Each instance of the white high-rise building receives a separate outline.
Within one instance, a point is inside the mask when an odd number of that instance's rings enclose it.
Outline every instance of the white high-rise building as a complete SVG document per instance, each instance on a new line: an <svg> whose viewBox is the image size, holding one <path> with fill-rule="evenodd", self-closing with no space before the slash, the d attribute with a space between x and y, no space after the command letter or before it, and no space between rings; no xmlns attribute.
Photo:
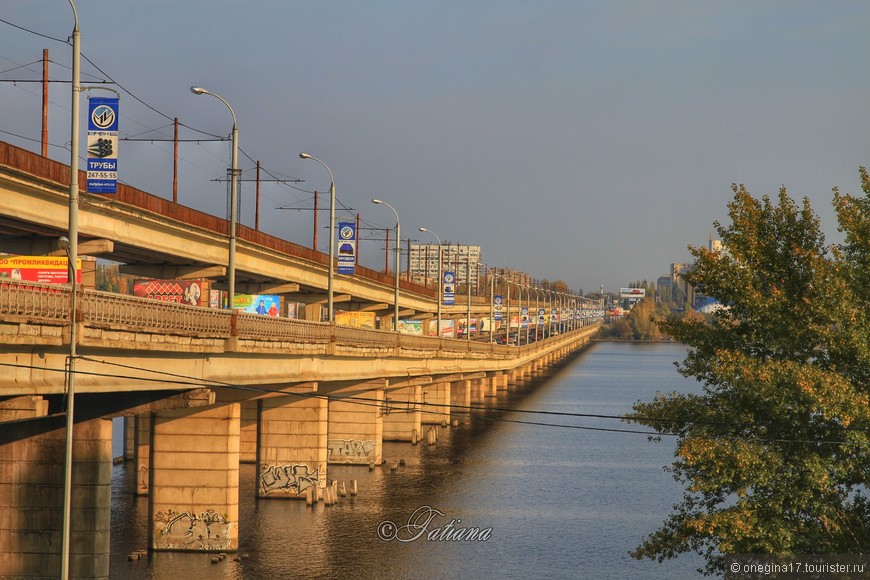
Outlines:
<svg viewBox="0 0 870 580"><path fill-rule="evenodd" d="M445 242L441 245L442 255L442 271L450 271L455 273L455 279L459 284L464 285L468 277L473 287L477 285L481 274L481 253L480 246L475 246ZM409 269L412 276L418 279L438 281L438 243L416 244L412 243L410 247L409 262Z"/></svg>

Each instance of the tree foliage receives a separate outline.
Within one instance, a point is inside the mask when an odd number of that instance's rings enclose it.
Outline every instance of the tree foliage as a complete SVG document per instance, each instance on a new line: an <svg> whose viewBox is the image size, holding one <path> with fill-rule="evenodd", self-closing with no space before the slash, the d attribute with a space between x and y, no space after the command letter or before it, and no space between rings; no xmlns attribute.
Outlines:
<svg viewBox="0 0 870 580"><path fill-rule="evenodd" d="M635 404L632 419L678 439L675 460L669 469L685 488L684 497L661 527L646 538L632 556L660 560L695 551L706 558L708 574L721 572L725 554L867 553L870 548L870 506L867 484L870 479L870 405L870 326L867 313L870 303L870 179L862 167L863 197L834 194L834 203L845 242L841 246L826 247L820 225L807 200L798 206L783 189L776 200L752 197L743 186L734 186L734 199L729 205L730 226L715 225L726 251L718 254L702 248L691 248L696 263L686 277L691 284L728 306L706 321L693 317L667 318L661 330L690 347L687 357L678 367L681 373L703 382L701 394L658 394L653 401Z"/></svg>

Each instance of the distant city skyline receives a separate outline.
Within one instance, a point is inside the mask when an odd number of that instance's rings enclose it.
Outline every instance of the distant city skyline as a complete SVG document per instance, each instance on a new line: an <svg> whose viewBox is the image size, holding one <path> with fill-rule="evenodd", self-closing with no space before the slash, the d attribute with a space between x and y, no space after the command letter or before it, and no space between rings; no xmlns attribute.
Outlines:
<svg viewBox="0 0 870 580"><path fill-rule="evenodd" d="M364 266L383 268L383 241L366 239L395 224L394 217L368 202L375 195L396 207L405 239L428 243L418 226L430 228L446 240L480 246L484 264L527 272L536 279L564 280L573 289L615 291L632 282L666 275L672 262L690 262L687 245L704 246L715 221L726 222L732 182L745 183L752 195L775 195L782 185L796 198L809 197L831 242L839 239L831 205L831 189L859 193L858 167L870 161L870 79L858 73L870 49L870 5L846 1L814 2L617 1L612 3L545 1L302 3L269 0L255 3L205 2L100 3L76 1L82 37L82 83L120 91L119 178L132 186L171 199L173 118L180 119L179 204L225 216L231 118L220 102L190 95L189 86L203 86L230 102L238 118L243 176L241 223L253 227L256 162L261 162L260 230L310 247L314 190L320 192L318 250L325 252L329 176L320 165L298 159L301 150L323 159L335 173L338 219L360 216L364 227L359 249ZM68 163L71 10L66 2L35 0L4 6L0 60L1 139L36 152L40 136L42 49L49 48L49 157ZM88 97L108 94L95 89L82 94L82 112Z"/></svg>

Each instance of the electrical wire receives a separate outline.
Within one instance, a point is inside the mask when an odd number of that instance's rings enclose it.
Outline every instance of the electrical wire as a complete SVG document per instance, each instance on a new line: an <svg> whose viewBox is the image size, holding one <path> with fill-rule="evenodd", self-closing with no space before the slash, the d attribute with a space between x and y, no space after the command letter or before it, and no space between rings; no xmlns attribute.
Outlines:
<svg viewBox="0 0 870 580"><path fill-rule="evenodd" d="M340 397L314 393L299 393L261 387L248 386L132 366L80 355L80 360L158 375L154 378L139 376L104 373L76 370L77 375L166 383L207 388L224 388L261 394L271 394L332 401L338 400L362 406L381 408L390 411L389 400L357 396ZM623 415L616 415L518 409L480 405L461 405L410 401L393 403L398 407L409 405L424 407L446 408L450 413L444 412L445 416L458 412L470 415L476 411L511 413L593 419L604 419L624 421L678 422L674 419L650 417L631 417ZM485 415L474 415L484 420L556 428L646 435L650 437L679 436L675 433L664 433L652 431L572 425L496 417ZM721 436L727 440L746 440L762 443L784 443L857 445L861 442L770 438L755 438L730 436ZM763 426L758 424L732 424L715 421L696 420L693 424L739 428ZM34 366L0 362L0 366L17 368L36 369ZM839 427L845 431L868 431L870 428L850 427ZM40 370L67 373L67 369L52 369L39 367Z"/></svg>

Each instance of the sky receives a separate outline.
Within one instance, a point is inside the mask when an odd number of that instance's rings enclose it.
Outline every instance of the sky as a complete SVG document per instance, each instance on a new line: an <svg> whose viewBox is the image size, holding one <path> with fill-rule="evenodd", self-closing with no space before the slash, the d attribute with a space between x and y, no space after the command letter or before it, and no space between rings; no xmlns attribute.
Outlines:
<svg viewBox="0 0 870 580"><path fill-rule="evenodd" d="M260 187L260 230L309 247L312 241L313 191L329 192L329 174L321 164L297 156L304 151L324 161L335 175L338 220L362 219L361 263L377 270L385 267L384 229L396 226L390 208L370 203L374 196L392 205L400 217L402 238L434 243L435 238L417 230L423 225L446 242L479 245L486 265L521 270L537 279L564 280L572 290L610 290L668 274L671 263L691 261L687 246L705 246L716 221L726 224L732 183L744 183L753 195L774 195L784 186L796 200L808 196L830 242L838 241L831 189L860 194L859 167L870 165L870 75L865 74L870 47L870 3L862 1L721 0L385 0L115 1L77 0L84 86L114 80L120 99L119 180L166 199L172 199L172 122L180 119L179 204L225 217L232 116L218 99L189 92L193 84L224 97L236 114L243 176L240 223L255 226L255 167L262 166ZM5 0L0 21L0 140L39 152L41 97L40 79L42 50L49 49L51 87L49 111L49 157L69 162L72 9L66 0ZM327 211L320 211L319 250L327 251ZM320 210L328 208L328 195L320 195ZM112 96L91 89L86 96Z"/></svg>

